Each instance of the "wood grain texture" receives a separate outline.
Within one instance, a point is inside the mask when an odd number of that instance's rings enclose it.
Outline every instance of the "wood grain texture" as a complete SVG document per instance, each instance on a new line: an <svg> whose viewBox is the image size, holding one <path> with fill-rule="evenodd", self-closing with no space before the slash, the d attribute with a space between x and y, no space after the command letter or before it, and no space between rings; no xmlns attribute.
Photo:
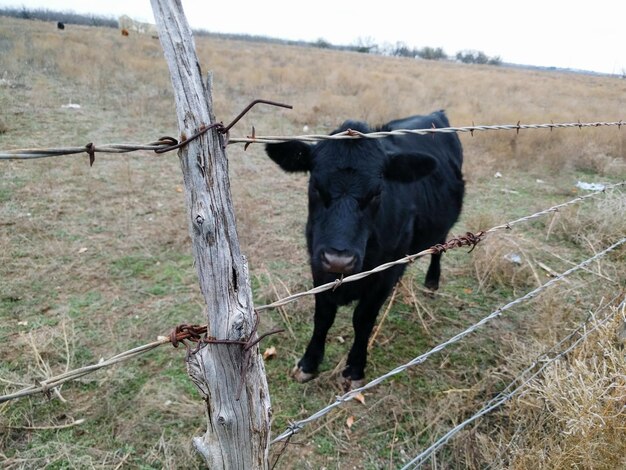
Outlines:
<svg viewBox="0 0 626 470"><path fill-rule="evenodd" d="M207 306L208 335L219 339L246 340L252 334L255 321L247 264L240 251L230 190L227 161L219 133L211 130L179 150L179 154L183 176L193 255L199 278L200 287ZM235 399L240 384L244 354L241 345L208 344L188 360L188 372L205 399L208 419L207 432L201 437L194 438L194 445L211 469L256 469L267 468L270 423L270 399L262 358L256 345L250 356L240 399ZM171 75L181 140L215 121L210 87L204 83L191 32L179 1L169 0L151 0L161 42Z"/></svg>

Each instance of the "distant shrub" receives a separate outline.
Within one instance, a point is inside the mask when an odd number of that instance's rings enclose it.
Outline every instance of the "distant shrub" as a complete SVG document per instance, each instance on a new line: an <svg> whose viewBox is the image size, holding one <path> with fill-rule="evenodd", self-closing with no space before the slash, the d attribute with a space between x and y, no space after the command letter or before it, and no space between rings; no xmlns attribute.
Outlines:
<svg viewBox="0 0 626 470"><path fill-rule="evenodd" d="M326 49L332 48L332 44L324 39L323 38L319 38L313 45L316 47Z"/></svg>
<svg viewBox="0 0 626 470"><path fill-rule="evenodd" d="M412 57L412 58L416 57L417 53L416 49L411 48L402 42L398 42L393 46L389 46L386 52L389 55L403 57Z"/></svg>
<svg viewBox="0 0 626 470"><path fill-rule="evenodd" d="M442 48L424 47L420 49L409 47L405 42L398 42L394 45L386 45L382 50L382 54L403 57L419 58L427 60L446 60L448 57Z"/></svg>
<svg viewBox="0 0 626 470"><path fill-rule="evenodd" d="M470 50L466 50L457 52L456 59L461 62L469 64L480 64L497 65L501 65L502 61L499 56L489 57L482 51Z"/></svg>
<svg viewBox="0 0 626 470"><path fill-rule="evenodd" d="M362 37L357 40L355 45L349 47L350 50L361 53L375 53L373 54L379 53L379 46L374 42L373 38L369 37L362 38Z"/></svg>
<svg viewBox="0 0 626 470"><path fill-rule="evenodd" d="M444 60L448 58L447 55L441 47L436 48L430 47L423 47L416 52L416 55L421 58L427 60Z"/></svg>

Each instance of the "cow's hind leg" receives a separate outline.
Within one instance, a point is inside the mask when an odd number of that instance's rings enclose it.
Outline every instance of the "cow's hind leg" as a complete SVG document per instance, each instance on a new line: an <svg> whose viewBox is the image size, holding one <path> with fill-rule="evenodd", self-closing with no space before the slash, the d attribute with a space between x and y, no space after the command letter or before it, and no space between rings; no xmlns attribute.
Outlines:
<svg viewBox="0 0 626 470"><path fill-rule="evenodd" d="M329 300L328 296L323 293L315 295L315 305L314 328L313 334L304 354L293 372L293 376L295 380L301 383L307 382L315 377L319 366L322 361L324 354L326 337L328 332L334 321L337 309L337 305L333 302Z"/></svg>
<svg viewBox="0 0 626 470"><path fill-rule="evenodd" d="M441 270L441 254L432 254L429 266L425 279L425 287L433 291L437 290L439 287L440 276ZM441 244L445 243L445 236L439 243Z"/></svg>
<svg viewBox="0 0 626 470"><path fill-rule="evenodd" d="M441 254L433 254L428 268L424 283L425 287L433 291L437 290L439 286L441 267L440 269Z"/></svg>

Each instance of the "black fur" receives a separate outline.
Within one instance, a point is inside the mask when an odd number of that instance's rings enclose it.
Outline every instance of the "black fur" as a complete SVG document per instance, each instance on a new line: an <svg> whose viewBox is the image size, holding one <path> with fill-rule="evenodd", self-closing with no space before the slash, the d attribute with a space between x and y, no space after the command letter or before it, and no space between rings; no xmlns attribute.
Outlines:
<svg viewBox="0 0 626 470"><path fill-rule="evenodd" d="M329 140L312 145L297 141L266 145L266 152L284 171L310 171L308 191L309 207L306 235L313 279L316 286L337 279L342 274L350 274L366 270L445 241L449 230L459 217L464 193L461 144L455 133L420 135L408 134L377 139ZM316 295L314 332L306 351L298 365L306 374L315 374L323 358L326 335L333 322L338 306L358 300L353 316L355 339L342 375L349 380L363 379L366 364L367 344L379 310L406 267L396 266L356 282L344 284L337 289ZM390 122L375 130L417 129L450 127L443 110L424 116L415 116ZM440 275L440 255L433 255L424 283L428 288L438 289ZM335 133L350 129L366 133L372 131L365 123L347 120Z"/></svg>

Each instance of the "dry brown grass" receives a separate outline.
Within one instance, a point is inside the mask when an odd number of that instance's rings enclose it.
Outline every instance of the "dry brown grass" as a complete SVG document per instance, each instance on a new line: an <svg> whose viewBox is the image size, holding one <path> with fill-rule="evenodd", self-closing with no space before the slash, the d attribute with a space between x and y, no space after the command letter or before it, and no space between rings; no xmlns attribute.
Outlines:
<svg viewBox="0 0 626 470"><path fill-rule="evenodd" d="M472 261L478 283L478 289L491 289L499 287L513 287L515 293L532 285L536 286L542 283L537 272L539 268L535 266L535 262L529 254L534 247L530 246L521 237L504 233L499 233L490 236L476 247Z"/></svg>
<svg viewBox="0 0 626 470"><path fill-rule="evenodd" d="M91 170L83 157L0 163L0 339L14 339L0 344L0 380L7 391L36 381L46 374L84 365L153 339L178 323L204 321L190 253L177 157L140 153L129 156L98 155ZM313 132L326 133L350 117L374 123L445 107L453 125L619 120L626 108L626 81L611 78L442 63L200 37L196 41L202 67L213 71L215 115L226 123L254 98L267 98L294 104L293 112L257 106L231 133L246 136L254 124L258 134L301 134L304 124ZM276 468L392 468L406 461L462 417L471 414L530 362L534 355L553 344L597 306L600 298L624 287L626 253L622 249L528 305L512 313L436 359L383 384L366 394L366 404L342 408L295 438ZM0 18L0 107L6 130L0 133L0 148L37 147L116 142L146 142L177 132L169 77L157 40L137 35L124 38L115 30L69 26L62 34L46 23ZM165 349L137 361L86 378L60 390L65 402L35 398L0 406L0 464L7 468L173 468L201 466L189 444L189 436L201 434L205 426L197 393L187 379L180 355ZM367 376L375 377L429 349L521 293L587 258L624 233L624 193L616 193L489 239L468 256L461 250L445 255L442 287L434 299L423 296L425 260L410 267L371 352ZM484 229L575 197L575 181L617 181L626 177L623 128L463 134L467 196L463 216L453 233ZM265 157L262 146L228 147L231 182L241 241L250 263L257 305L310 287L303 231L306 177L283 174ZM312 298L263 317L262 331L283 325L289 333L266 341L277 348L277 357L266 365L272 396L275 432L326 405L339 391L333 372L344 358L353 331L347 309L341 311L331 333L321 376L304 387L287 377L311 333ZM452 444L437 457L438 466L448 468L485 467L498 454L521 466L525 446L539 468L540 437L522 442L502 420L528 427L533 419L547 423L542 449L563 449L572 459L550 461L552 468L584 458L561 440L560 429L578 429L558 422L558 417L519 403ZM567 374L559 371L547 396L568 396ZM40 431L23 429L31 425L61 425L71 418L87 420L71 429ZM511 252L521 254L522 266L513 265L503 257ZM80 111L60 108L69 101L82 105ZM351 414L356 418L351 429L344 424Z"/></svg>
<svg viewBox="0 0 626 470"><path fill-rule="evenodd" d="M557 214L553 221L553 226L549 232L549 236L562 237L584 246L590 247L594 250L612 240L616 240L626 233L626 217L620 216L626 213L626 198L623 191L618 190L598 199L594 202L592 211L586 211L580 208Z"/></svg>
<svg viewBox="0 0 626 470"><path fill-rule="evenodd" d="M626 359L623 352L626 315L625 303L620 308L612 306L614 318L606 324L599 325L606 313L599 315L591 321L587 328L596 330L589 339L574 349L565 359L556 361L518 397L508 407L505 412L509 419L500 423L491 433L478 436L477 442L486 459L498 467L517 469L536 468L583 468L596 469L623 468L626 464L626 443L624 439L626 384L624 374ZM528 347L522 346L518 353L528 359ZM502 445L505 441L507 445L504 453Z"/></svg>

